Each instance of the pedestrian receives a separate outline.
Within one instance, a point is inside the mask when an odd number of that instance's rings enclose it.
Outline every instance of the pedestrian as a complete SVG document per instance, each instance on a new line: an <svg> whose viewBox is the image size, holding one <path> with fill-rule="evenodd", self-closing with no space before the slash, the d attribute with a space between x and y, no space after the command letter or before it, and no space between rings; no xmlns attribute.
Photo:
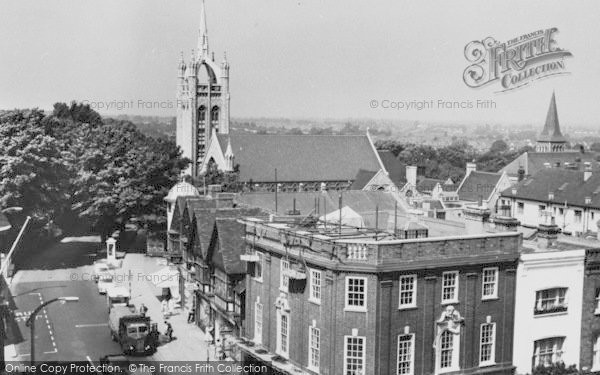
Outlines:
<svg viewBox="0 0 600 375"><path fill-rule="evenodd" d="M158 327L157 323L152 323L151 330L149 334L149 344L151 348L151 352L156 352L159 342L159 336Z"/></svg>
<svg viewBox="0 0 600 375"><path fill-rule="evenodd" d="M168 338L169 342L172 341L173 337L172 338L173 333L173 329L171 324L167 321L165 319L164 323L166 324L167 328L165 334Z"/></svg>
<svg viewBox="0 0 600 375"><path fill-rule="evenodd" d="M148 308L142 303L139 308L139 312L144 318L148 310Z"/></svg>
<svg viewBox="0 0 600 375"><path fill-rule="evenodd" d="M195 310L196 309L192 308L189 313L188 315L187 322L189 323L193 323L195 320Z"/></svg>
<svg viewBox="0 0 600 375"><path fill-rule="evenodd" d="M161 311L162 313L164 318L167 318L168 314L168 303L166 299L163 299L161 303Z"/></svg>

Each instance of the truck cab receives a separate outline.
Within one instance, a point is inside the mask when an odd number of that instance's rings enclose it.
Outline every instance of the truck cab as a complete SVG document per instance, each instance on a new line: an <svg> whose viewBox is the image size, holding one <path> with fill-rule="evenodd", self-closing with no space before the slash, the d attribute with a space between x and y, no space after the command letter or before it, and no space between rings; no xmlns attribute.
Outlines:
<svg viewBox="0 0 600 375"><path fill-rule="evenodd" d="M120 344L122 349L125 354L147 354L153 352L156 346L152 341L152 337L150 334L150 318L131 311L128 306L113 306L109 315L109 326L112 338Z"/></svg>

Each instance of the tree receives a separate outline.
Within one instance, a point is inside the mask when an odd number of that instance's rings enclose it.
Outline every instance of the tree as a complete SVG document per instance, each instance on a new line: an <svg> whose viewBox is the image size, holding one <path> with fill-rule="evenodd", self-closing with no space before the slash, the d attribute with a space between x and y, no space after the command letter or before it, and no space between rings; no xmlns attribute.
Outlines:
<svg viewBox="0 0 600 375"><path fill-rule="evenodd" d="M0 207L20 206L35 219L42 221L49 221L65 209L65 191L72 174L68 167L62 162L65 155L61 152L61 143L49 134L43 123L44 116L43 112L37 109L31 110L17 110L0 113Z"/></svg>
<svg viewBox="0 0 600 375"><path fill-rule="evenodd" d="M235 164L233 172L225 172L219 169L215 161L211 158L207 164L206 170L201 178L202 183L198 183L195 185L201 185L205 182L206 186L210 185L221 185L223 192L238 192L242 190L242 184L239 180L239 164Z"/></svg>
<svg viewBox="0 0 600 375"><path fill-rule="evenodd" d="M164 221L165 213L163 199L189 161L181 157L181 152L173 142L144 136L131 122L115 121L104 123L98 114L85 105L57 103L51 116L46 116L39 110L18 110L0 113L0 207L21 205L27 213L43 221L56 220L63 223L63 229L72 229L68 224L88 220L96 231L104 237L116 229L121 229L129 219L136 218L143 221Z"/></svg>
<svg viewBox="0 0 600 375"><path fill-rule="evenodd" d="M501 140L497 140L492 143L492 144L489 151L494 153L498 153L507 151L509 149L508 145L505 141Z"/></svg>
<svg viewBox="0 0 600 375"><path fill-rule="evenodd" d="M600 152L600 142L595 142L591 144L590 149L592 151L596 152Z"/></svg>

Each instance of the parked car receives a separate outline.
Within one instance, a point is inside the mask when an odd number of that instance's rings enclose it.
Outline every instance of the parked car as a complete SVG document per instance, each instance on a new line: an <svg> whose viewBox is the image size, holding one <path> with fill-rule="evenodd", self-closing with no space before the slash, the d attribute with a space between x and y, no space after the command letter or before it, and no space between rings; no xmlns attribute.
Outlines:
<svg viewBox="0 0 600 375"><path fill-rule="evenodd" d="M107 290L112 287L114 286L113 280L114 278L112 274L110 273L104 273L99 276L99 279L97 285L99 294L106 294Z"/></svg>

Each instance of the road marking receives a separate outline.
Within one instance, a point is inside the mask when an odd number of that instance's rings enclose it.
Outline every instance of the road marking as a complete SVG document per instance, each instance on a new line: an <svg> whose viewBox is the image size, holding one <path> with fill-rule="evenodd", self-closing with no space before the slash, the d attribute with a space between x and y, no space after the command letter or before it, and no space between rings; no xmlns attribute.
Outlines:
<svg viewBox="0 0 600 375"><path fill-rule="evenodd" d="M53 354L57 353L57 349L56 348L52 351L47 351L43 353L45 354Z"/></svg>
<svg viewBox="0 0 600 375"><path fill-rule="evenodd" d="M108 326L108 323L94 323L92 324L81 324L75 325L76 328L80 328L95 327L99 327Z"/></svg>

